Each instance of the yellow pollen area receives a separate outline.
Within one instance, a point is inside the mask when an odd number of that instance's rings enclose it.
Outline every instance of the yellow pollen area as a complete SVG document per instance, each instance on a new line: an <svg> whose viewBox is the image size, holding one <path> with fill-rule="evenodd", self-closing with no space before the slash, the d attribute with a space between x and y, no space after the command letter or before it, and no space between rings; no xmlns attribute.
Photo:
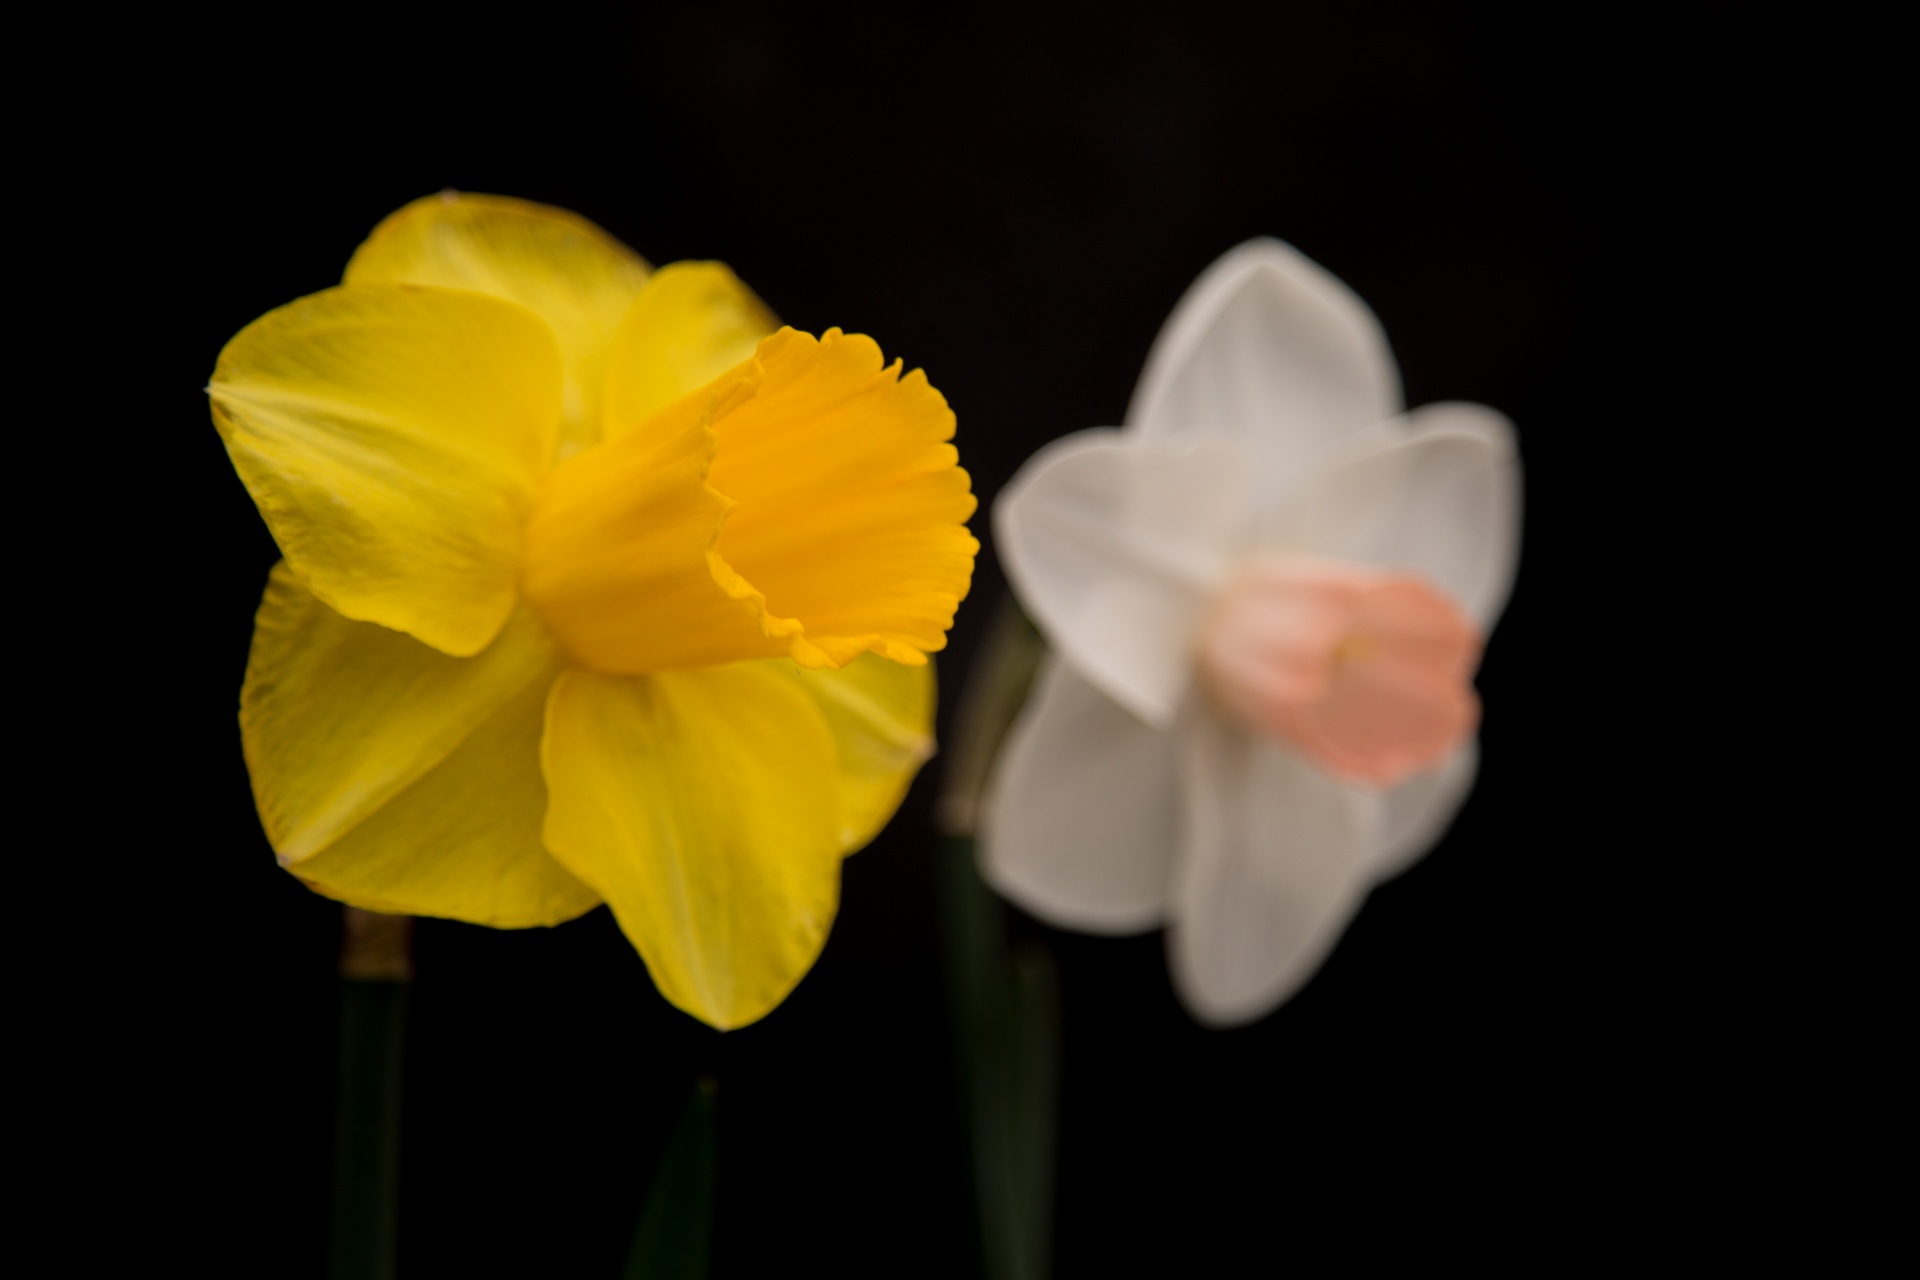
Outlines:
<svg viewBox="0 0 1920 1280"><path fill-rule="evenodd" d="M1359 633L1349 633L1341 639L1334 649L1333 656L1334 662L1357 663L1366 661L1378 655L1381 647L1375 638Z"/></svg>
<svg viewBox="0 0 1920 1280"><path fill-rule="evenodd" d="M521 578L524 594L575 662L599 672L630 674L784 655L809 668L842 667L866 651L916 666L941 647L967 589L978 544L964 527L977 505L952 443L955 415L921 372L885 365L873 340L829 329L820 339L785 327L761 341L754 357L625 431L556 467L537 497L526 535Z"/></svg>

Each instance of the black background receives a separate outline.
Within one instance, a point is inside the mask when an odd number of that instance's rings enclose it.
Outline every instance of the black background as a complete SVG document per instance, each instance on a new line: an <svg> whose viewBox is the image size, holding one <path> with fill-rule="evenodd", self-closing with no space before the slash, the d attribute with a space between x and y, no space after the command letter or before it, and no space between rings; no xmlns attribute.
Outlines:
<svg viewBox="0 0 1920 1280"><path fill-rule="evenodd" d="M1243 1031L1201 1031L1173 1001L1158 936L1090 940L1015 922L1051 945L1063 970L1065 1048L1056 1269L1061 1276L1275 1271L1326 1249L1360 1260L1411 1251L1526 1262L1543 1232L1576 1253L1631 1249L1646 1230L1707 1217L1703 1164L1723 1103L1687 1050L1713 1035L1715 967L1682 940L1696 818L1679 808L1688 709L1651 735L1634 693L1679 605L1663 569L1698 533L1678 498L1686 451L1728 415L1728 388L1756 388L1741 342L1741 199L1773 102L1758 16L1739 4L1676 4L1654 11L1370 3L1160 11L983 4L942 13L847 5L542 5L491 18L475 7L289 6L267 18L150 17L117 32L113 58L75 71L67 101L91 105L65 156L94 256L84 342L112 353L54 419L104 443L64 530L86 567L50 589L77 620L60 660L92 683L48 751L84 779L45 838L73 874L48 962L83 977L49 1053L92 1093L58 1172L148 1248L203 1274L318 1276L324 1259L335 1060L337 909L276 868L252 811L234 717L254 609L275 549L210 428L202 387L224 340L263 311L335 282L355 244L389 211L441 187L518 195L582 212L654 261L722 258L797 328L862 330L927 373L958 411L961 456L985 505L1033 450L1061 433L1118 422L1153 335L1184 287L1218 254L1254 234L1284 237L1350 284L1383 320L1411 402L1481 400L1518 422L1528 485L1523 568L1480 679L1487 707L1482 781L1444 845L1372 899L1318 979L1280 1012ZM764 1023L721 1037L668 1008L604 911L557 929L512 933L423 921L406 1093L402 1266L407 1275L615 1275L666 1133L699 1072L722 1089L717 1274L963 1275L969 1259L966 1191L938 961L930 815L937 759L886 834L847 864L842 912L819 966ZM989 541L941 667L942 725L1002 581Z"/></svg>

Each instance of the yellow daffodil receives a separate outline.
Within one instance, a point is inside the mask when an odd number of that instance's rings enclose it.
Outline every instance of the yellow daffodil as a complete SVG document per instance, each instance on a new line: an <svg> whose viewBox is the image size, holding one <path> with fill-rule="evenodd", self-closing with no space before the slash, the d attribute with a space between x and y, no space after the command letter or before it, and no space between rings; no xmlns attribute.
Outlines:
<svg viewBox="0 0 1920 1280"><path fill-rule="evenodd" d="M449 194L420 200L386 219L352 257L342 285L268 312L223 349L209 389L217 429L282 551L260 608L241 701L242 738L259 812L280 862L317 891L358 907L512 927L558 924L606 901L669 1001L718 1028L740 1027L775 1008L817 958L837 906L840 862L887 822L931 745L931 666L968 586L977 545L964 526L976 504L953 447L954 415L919 370L902 376L868 337L785 329L723 265L681 262L656 271L584 218L522 201Z"/></svg>

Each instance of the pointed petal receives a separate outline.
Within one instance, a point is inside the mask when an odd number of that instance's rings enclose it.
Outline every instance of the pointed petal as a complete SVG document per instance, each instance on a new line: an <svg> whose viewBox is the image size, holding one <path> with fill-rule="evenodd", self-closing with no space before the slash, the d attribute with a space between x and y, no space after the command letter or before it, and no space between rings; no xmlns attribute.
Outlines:
<svg viewBox="0 0 1920 1280"><path fill-rule="evenodd" d="M628 310L615 337L606 375L605 432L610 437L632 429L656 412L754 356L760 341L780 328L770 309L723 264L711 262L678 262L659 269Z"/></svg>
<svg viewBox="0 0 1920 1280"><path fill-rule="evenodd" d="M521 610L486 651L471 659L455 659L396 631L343 618L313 596L283 563L275 567L260 610L241 703L242 739L262 823L283 865L327 895L370 909L449 917L503 927L556 923L590 909L599 900L547 855L539 839L546 801L537 752L546 690L557 668L554 650L531 615Z"/></svg>
<svg viewBox="0 0 1920 1280"><path fill-rule="evenodd" d="M1287 1000L1316 973L1365 896L1380 818L1378 798L1334 781L1286 749L1243 734L1210 716L1197 716L1183 741L1184 836L1173 875L1173 921L1167 938L1174 985L1194 1017L1210 1025L1235 1025L1259 1018Z"/></svg>
<svg viewBox="0 0 1920 1280"><path fill-rule="evenodd" d="M243 330L221 352L210 388L214 420L237 470L289 563L316 595L345 616L404 631L449 654L468 657L488 646L514 609L522 529L551 454L559 409L560 359L548 326L520 306L470 293L373 284L328 290L272 311Z"/></svg>
<svg viewBox="0 0 1920 1280"><path fill-rule="evenodd" d="M838 758L837 787L841 803L841 840L844 853L853 853L871 841L894 815L919 767L934 754L933 725L936 697L933 664L907 665L867 653L843 668L808 669L779 658L768 664L798 680L822 716L834 740Z"/></svg>
<svg viewBox="0 0 1920 1280"><path fill-rule="evenodd" d="M622 319L649 279L647 263L587 219L561 209L510 198L447 191L417 200L385 219L354 254L344 278L347 284L400 283L469 290L516 302L535 312L551 326L564 358L562 457L598 440L609 350Z"/></svg>
<svg viewBox="0 0 1920 1280"><path fill-rule="evenodd" d="M1199 432L1219 433L1236 442L1255 467L1254 492L1263 512L1278 512L1308 473L1317 452L1340 433L1388 418L1402 410L1399 377L1382 329L1365 304L1341 282L1289 246L1273 239L1249 240L1220 258L1187 290L1157 337L1128 413L1128 429L1150 439L1171 439Z"/></svg>
<svg viewBox="0 0 1920 1280"><path fill-rule="evenodd" d="M999 555L1022 602L1055 647L1106 693L1149 724L1169 725L1189 680L1193 631L1210 595L1227 576L1235 555L1245 506L1242 467L1237 454L1217 444L1162 445L1096 429L1057 440L1028 461L994 505L994 523Z"/></svg>
<svg viewBox="0 0 1920 1280"><path fill-rule="evenodd" d="M372 910L456 919L500 929L553 925L580 916L602 900L547 852L541 840L548 795L539 764L547 688L538 682L524 689L478 728L450 756L329 846L289 868L295 875L325 895Z"/></svg>
<svg viewBox="0 0 1920 1280"><path fill-rule="evenodd" d="M1382 794L1383 819L1374 857L1372 875L1375 884L1386 881L1413 867L1440 840L1472 788L1477 773L1478 757L1477 741L1469 740L1436 769L1414 776Z"/></svg>
<svg viewBox="0 0 1920 1280"><path fill-rule="evenodd" d="M551 795L544 839L554 856L605 898L667 1000L710 1025L726 1030L752 1023L776 1007L818 958L837 907L842 841L833 738L812 701L796 682L758 662L614 678L573 670L558 679L549 698L543 758Z"/></svg>
<svg viewBox="0 0 1920 1280"><path fill-rule="evenodd" d="M1178 817L1176 735L1142 723L1055 656L1048 656L1036 681L1034 691L1002 750L991 778L981 824L980 855L983 875L994 888L1032 914L1062 927L1103 934L1136 933L1163 922L1176 839Z"/></svg>
<svg viewBox="0 0 1920 1280"><path fill-rule="evenodd" d="M1314 555L1416 571L1453 595L1483 627L1491 627L1508 597L1519 553L1520 468L1508 420L1489 408L1465 404L1439 404L1408 414L1406 431L1393 435L1367 433L1355 449L1331 453L1286 518L1280 540L1291 548Z"/></svg>

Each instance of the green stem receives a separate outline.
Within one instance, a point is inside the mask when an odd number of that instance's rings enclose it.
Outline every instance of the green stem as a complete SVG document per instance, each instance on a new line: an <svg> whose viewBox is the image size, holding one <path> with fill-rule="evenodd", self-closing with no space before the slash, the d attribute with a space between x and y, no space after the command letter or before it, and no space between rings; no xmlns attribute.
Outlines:
<svg viewBox="0 0 1920 1280"><path fill-rule="evenodd" d="M1044 1280L1050 1268L1060 1031L1058 981L1051 954L1038 942L1009 947L1006 908L979 877L974 833L986 784L1001 744L1023 705L1045 649L1038 633L1009 597L998 607L957 709L956 730L940 801L943 936L959 1076L973 1176L980 1270L990 1280Z"/></svg>
<svg viewBox="0 0 1920 1280"><path fill-rule="evenodd" d="M950 996L973 1179L981 1272L991 1280L1044 1280L1050 1269L1059 1055L1059 1002L1057 973L1051 954L1040 944L1007 945L1004 907L979 878L972 838L949 836L942 850L942 892Z"/></svg>
<svg viewBox="0 0 1920 1280"><path fill-rule="evenodd" d="M639 1223L624 1274L627 1280L703 1280L707 1273L712 1229L717 1162L716 1083L705 1077L698 1082L658 1167Z"/></svg>
<svg viewBox="0 0 1920 1280"><path fill-rule="evenodd" d="M336 1280L390 1280L395 1274L399 1137L406 1016L411 977L410 943L411 919L348 909L341 963L341 1040L330 1275Z"/></svg>

